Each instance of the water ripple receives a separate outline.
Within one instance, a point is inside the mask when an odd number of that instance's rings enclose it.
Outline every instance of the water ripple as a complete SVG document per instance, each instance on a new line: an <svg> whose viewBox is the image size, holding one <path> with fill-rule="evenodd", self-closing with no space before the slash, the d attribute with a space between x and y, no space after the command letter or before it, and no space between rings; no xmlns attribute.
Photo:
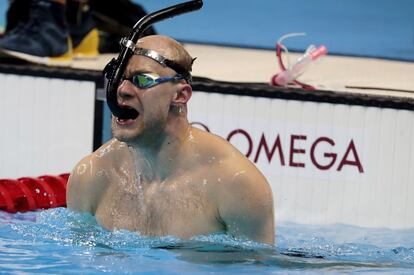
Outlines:
<svg viewBox="0 0 414 275"><path fill-rule="evenodd" d="M331 271L342 272L353 271L409 273L414 267L414 230L367 229L343 225L321 226L314 226L286 223L278 225L277 244L273 246L256 243L249 240L236 239L223 234L214 234L194 237L190 240L181 240L173 236L159 237L147 237L123 230L111 232L100 227L91 215L71 212L63 207L51 210L18 214L8 214L0 211L0 273L77 273L99 273L103 272L116 273L156 272L163 274L202 273L221 273L228 272L240 274L307 271L312 272Z"/></svg>

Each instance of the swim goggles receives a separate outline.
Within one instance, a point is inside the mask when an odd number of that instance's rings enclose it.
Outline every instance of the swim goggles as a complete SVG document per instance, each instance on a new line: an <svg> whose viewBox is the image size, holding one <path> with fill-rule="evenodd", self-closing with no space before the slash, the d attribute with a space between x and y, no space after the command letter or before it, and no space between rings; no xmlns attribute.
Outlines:
<svg viewBox="0 0 414 275"><path fill-rule="evenodd" d="M159 84L172 81L173 82L179 81L180 80L185 78L179 74L176 75L171 77L161 77L158 75L154 73L141 73L128 77L122 76L120 81L127 80L131 82L137 87L141 89L145 89L153 87Z"/></svg>

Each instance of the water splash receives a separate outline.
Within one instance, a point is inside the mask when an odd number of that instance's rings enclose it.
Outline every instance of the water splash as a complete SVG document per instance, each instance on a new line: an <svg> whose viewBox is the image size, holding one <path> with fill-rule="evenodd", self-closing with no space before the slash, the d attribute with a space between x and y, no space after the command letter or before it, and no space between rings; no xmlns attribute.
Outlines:
<svg viewBox="0 0 414 275"><path fill-rule="evenodd" d="M213 234L205 236L197 236L189 240L182 240L173 236L159 237L146 237L124 230L108 231L99 226L93 216L83 213L76 213L63 208L21 214L9 214L0 212L0 267L31 273L36 266L45 273L60 273L65 270L69 272L114 272L138 272L154 272L167 274L184 272L227 272L243 274L254 273L271 273L277 271L369 271L393 273L409 272L414 266L414 230L367 229L343 225L323 226L313 226L287 223L278 225L276 246L272 246L256 243L249 240L237 239L224 234Z"/></svg>

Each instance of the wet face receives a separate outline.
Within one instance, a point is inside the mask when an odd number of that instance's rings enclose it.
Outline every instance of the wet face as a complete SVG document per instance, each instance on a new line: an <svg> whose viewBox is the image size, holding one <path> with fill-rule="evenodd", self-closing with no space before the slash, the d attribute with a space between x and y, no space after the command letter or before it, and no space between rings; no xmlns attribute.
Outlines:
<svg viewBox="0 0 414 275"><path fill-rule="evenodd" d="M135 85L129 80L123 80L118 88L117 93L118 104L123 108L131 108L138 112L138 117L122 119L115 117L112 118L112 128L113 134L118 140L130 143L141 140L146 141L154 141L161 137L166 126L171 104L179 88L179 83L173 82L166 82L147 88L140 88ZM149 73L161 77L168 77L175 76L176 72L168 67L164 67L155 61L147 57L134 55L132 56L124 73L125 77L129 78L135 75L143 73Z"/></svg>

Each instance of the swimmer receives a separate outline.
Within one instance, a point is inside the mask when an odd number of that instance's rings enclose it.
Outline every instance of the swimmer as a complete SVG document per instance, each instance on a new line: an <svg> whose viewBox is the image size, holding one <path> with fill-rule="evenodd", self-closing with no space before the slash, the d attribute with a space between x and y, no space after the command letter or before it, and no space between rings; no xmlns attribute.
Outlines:
<svg viewBox="0 0 414 275"><path fill-rule="evenodd" d="M73 170L68 181L67 204L69 208L76 211L89 212L95 216L98 223L109 230L124 229L148 236L162 236L171 235L186 239L194 236L222 232L238 238L247 238L257 242L274 244L274 210L271 188L263 175L249 160L227 141L215 135L191 126L187 118L187 104L192 95L191 78L190 73L193 60L181 44L166 36L155 35L142 38L136 43L138 48L128 62L121 82L117 90L117 105L131 110L129 117L112 117L112 126L113 138L96 151L79 162ZM161 61L165 58L169 60L164 67Z"/></svg>

